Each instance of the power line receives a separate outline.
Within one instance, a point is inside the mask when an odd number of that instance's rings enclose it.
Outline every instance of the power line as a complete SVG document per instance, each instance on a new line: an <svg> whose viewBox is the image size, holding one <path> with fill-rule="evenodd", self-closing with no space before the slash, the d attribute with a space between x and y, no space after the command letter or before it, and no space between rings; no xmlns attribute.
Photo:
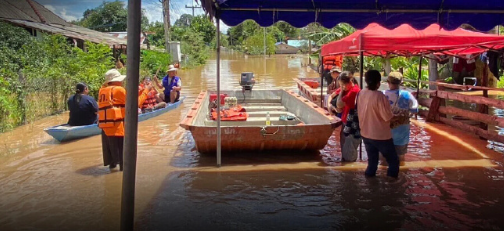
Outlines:
<svg viewBox="0 0 504 231"><path fill-rule="evenodd" d="M201 8L201 6L194 6L194 1L192 1L192 6L187 6L186 4L185 8L191 8L192 10L192 15L194 18L195 14L195 10L194 12L195 8Z"/></svg>

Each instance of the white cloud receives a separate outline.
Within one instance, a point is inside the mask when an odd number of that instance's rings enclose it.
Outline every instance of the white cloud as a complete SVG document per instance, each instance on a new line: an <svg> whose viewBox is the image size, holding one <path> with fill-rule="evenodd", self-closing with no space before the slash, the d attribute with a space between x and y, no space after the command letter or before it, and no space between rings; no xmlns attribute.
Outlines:
<svg viewBox="0 0 504 231"><path fill-rule="evenodd" d="M78 18L75 14L70 13L70 14L68 13L66 7L63 7L59 6L55 7L51 5L44 5L44 7L56 14L65 20L69 22L75 20L79 19Z"/></svg>
<svg viewBox="0 0 504 231"><path fill-rule="evenodd" d="M68 15L67 12L66 8L63 8L59 14L64 20L69 21L67 22L73 21L78 19L77 17L72 15Z"/></svg>
<svg viewBox="0 0 504 231"><path fill-rule="evenodd" d="M55 6L54 8L52 5L45 5L43 6L54 13L55 12L56 12Z"/></svg>

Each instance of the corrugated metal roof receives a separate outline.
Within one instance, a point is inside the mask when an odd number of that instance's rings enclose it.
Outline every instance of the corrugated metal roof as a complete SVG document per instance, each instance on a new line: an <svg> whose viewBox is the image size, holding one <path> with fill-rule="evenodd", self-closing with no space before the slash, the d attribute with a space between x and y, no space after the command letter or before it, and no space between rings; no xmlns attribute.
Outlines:
<svg viewBox="0 0 504 231"><path fill-rule="evenodd" d="M42 23L41 16L48 24L59 24L67 26L70 26L71 24L67 22L40 4L35 1L31 0L32 6L28 1L30 0L0 0L0 18L6 19L10 19L23 20ZM39 17L35 11L39 13L41 17Z"/></svg>
<svg viewBox="0 0 504 231"><path fill-rule="evenodd" d="M104 43L111 46L114 45L126 45L127 40L118 38L104 33L92 30L82 27L73 25L67 26L56 24L47 24L22 20L4 19L6 21L19 26L31 28L40 30L48 33L55 34L60 34L67 37L89 41L96 43Z"/></svg>
<svg viewBox="0 0 504 231"><path fill-rule="evenodd" d="M73 25L67 22L40 4L32 0L0 0L0 20L6 21L19 26L31 28L46 32L52 34L60 34L67 37L89 41L96 43L104 43L111 46L114 45L126 45L126 39L118 38L108 34Z"/></svg>

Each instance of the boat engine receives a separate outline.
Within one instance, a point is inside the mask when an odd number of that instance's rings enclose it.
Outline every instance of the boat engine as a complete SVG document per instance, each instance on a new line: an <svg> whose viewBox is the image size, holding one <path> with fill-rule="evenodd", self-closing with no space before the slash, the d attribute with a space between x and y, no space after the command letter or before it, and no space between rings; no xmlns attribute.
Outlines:
<svg viewBox="0 0 504 231"><path fill-rule="evenodd" d="M240 86L242 86L242 91L252 91L252 89L255 83L255 78L254 80L253 73L251 72L243 72L241 75L240 82Z"/></svg>

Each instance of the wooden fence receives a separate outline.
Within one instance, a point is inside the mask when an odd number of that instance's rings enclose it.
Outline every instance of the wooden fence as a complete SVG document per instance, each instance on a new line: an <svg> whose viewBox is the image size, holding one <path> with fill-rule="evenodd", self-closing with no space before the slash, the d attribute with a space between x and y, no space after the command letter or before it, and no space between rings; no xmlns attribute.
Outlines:
<svg viewBox="0 0 504 231"><path fill-rule="evenodd" d="M498 126L504 128L504 119L497 116L488 114L488 108L493 107L499 109L504 109L504 101L492 98L488 98L488 90L504 92L504 89L476 86L467 86L437 82L432 82L420 81L424 84L436 85L438 90L424 91L420 91L420 96L417 98L420 105L429 109L427 110L420 110L419 114L425 117L428 122L440 122L465 131L475 134L484 139L491 140L504 143L504 136L499 135L493 127ZM453 106L447 106L447 101L457 101L462 103L477 104L476 111L458 108ZM479 95L470 94L472 95L463 94L469 90L481 90L483 94ZM477 126L473 125L475 123L479 124Z"/></svg>

